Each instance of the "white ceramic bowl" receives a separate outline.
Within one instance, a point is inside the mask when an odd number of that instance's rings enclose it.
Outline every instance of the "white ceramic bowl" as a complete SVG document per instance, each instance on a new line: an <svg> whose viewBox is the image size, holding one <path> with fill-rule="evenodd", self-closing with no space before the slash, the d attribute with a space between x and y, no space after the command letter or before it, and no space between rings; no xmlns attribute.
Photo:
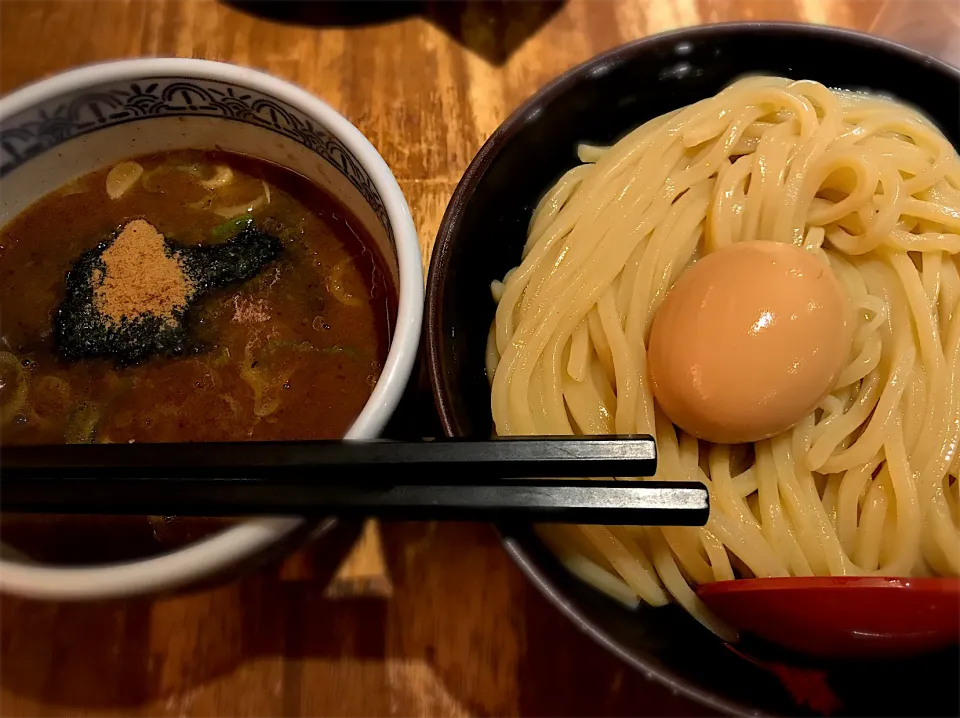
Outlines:
<svg viewBox="0 0 960 718"><path fill-rule="evenodd" d="M257 71L226 64L192 59L136 59L84 67L49 78L0 99L0 227L6 224L28 205L72 179L130 156L165 150L193 148L222 149L263 158L295 170L331 192L352 211L376 241L399 290L398 319L384 370L367 404L346 435L350 439L372 438L379 434L397 406L412 369L418 348L423 302L422 267L417 235L405 199L392 173L372 145L352 124L323 102L296 86ZM0 590L18 595L63 600L113 597L175 588L208 577L263 552L304 524L301 519L285 517L249 520L173 552L141 560L103 565L62 567L9 558L17 553L7 550L0 561Z"/></svg>

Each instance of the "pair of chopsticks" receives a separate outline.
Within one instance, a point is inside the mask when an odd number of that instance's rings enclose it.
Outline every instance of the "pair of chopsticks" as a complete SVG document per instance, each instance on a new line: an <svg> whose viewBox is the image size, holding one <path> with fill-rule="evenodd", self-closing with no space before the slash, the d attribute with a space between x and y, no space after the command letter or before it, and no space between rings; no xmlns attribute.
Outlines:
<svg viewBox="0 0 960 718"><path fill-rule="evenodd" d="M708 490L700 483L572 479L568 477L610 476L641 477L654 475L657 461L655 440L647 436L517 437L486 440L340 441L14 446L0 447L0 504L5 512L182 515L213 516L271 514L366 516L411 520L519 520L576 523L655 525L704 525L708 515Z"/></svg>

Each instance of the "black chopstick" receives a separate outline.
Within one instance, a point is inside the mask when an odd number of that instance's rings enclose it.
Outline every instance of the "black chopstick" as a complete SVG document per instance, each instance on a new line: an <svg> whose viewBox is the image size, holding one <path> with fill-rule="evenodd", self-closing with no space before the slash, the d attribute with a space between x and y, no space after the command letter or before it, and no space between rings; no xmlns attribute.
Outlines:
<svg viewBox="0 0 960 718"><path fill-rule="evenodd" d="M150 478L129 480L67 479L31 479L2 485L3 511L30 513L52 513L221 516L277 515L335 515L345 517L375 516L386 519L423 520L525 521L594 524L675 525L704 525L708 515L707 490L702 484L654 482L511 480L481 484L407 484L358 488L349 484L313 483L299 479L202 479L176 480Z"/></svg>
<svg viewBox="0 0 960 718"><path fill-rule="evenodd" d="M396 481L402 477L404 483L435 483L439 481L467 484L488 479L607 476L652 476L656 470L656 444L650 436L547 437L509 437L486 440L432 439L418 441L356 440L208 443L152 443L20 446L0 446L0 478L57 477L69 473L71 478L124 478L128 476L164 478L186 473L195 478L235 477L272 479L309 473L312 481L341 481L347 471L350 479L361 482Z"/></svg>
<svg viewBox="0 0 960 718"><path fill-rule="evenodd" d="M415 442L372 441L268 442L190 444L65 445L0 447L0 504L5 512L192 515L215 516L267 514L366 516L412 520L512 520L659 525L704 525L708 512L707 490L699 483L569 480L533 478L575 476L650 476L656 471L656 446L650 437L523 437L484 441L442 440Z"/></svg>

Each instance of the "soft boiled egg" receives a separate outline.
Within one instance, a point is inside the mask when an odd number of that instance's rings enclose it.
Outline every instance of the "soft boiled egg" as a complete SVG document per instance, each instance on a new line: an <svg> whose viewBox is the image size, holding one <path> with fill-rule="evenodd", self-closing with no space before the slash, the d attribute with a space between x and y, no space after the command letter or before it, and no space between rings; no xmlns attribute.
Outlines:
<svg viewBox="0 0 960 718"><path fill-rule="evenodd" d="M655 399L672 422L691 435L716 443L741 443L765 439L790 428L809 414L832 388L848 356L854 321L845 291L829 266L814 254L794 245L758 241L733 244L707 255L685 271L667 294L653 321L648 349L649 370Z"/></svg>

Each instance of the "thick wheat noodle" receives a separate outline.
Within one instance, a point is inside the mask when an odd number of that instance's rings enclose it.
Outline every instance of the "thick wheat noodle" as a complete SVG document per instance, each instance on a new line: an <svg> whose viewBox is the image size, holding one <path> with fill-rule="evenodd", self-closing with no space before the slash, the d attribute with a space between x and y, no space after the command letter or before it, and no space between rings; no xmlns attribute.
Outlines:
<svg viewBox="0 0 960 718"><path fill-rule="evenodd" d="M812 82L756 77L738 81L717 95L647 122L610 147L581 146L580 163L547 191L531 219L521 264L492 286L498 305L486 352L494 418L498 434L651 433L657 437L660 458L657 479L703 481L710 491L712 514L705 528L545 527L544 537L574 574L627 605L678 602L721 637L736 637L696 596L695 584L743 576L834 575L957 575L960 571L960 507L957 449L960 438L960 161L954 148L931 123L913 109L880 97L834 91ZM646 372L646 344L656 310L679 275L702 256L737 241L795 242L831 265L858 316L849 358L831 394L795 428L743 450L700 442L672 426L655 404Z"/></svg>

